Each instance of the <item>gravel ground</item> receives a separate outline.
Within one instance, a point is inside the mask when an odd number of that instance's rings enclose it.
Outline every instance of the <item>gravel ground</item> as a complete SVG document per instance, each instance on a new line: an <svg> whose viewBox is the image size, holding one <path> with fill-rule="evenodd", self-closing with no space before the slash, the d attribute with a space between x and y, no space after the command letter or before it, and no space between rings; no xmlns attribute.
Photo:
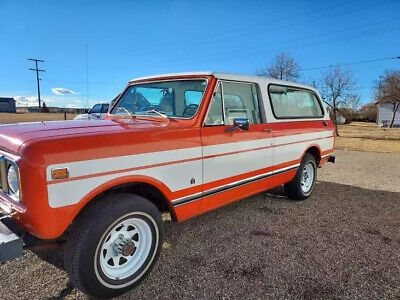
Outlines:
<svg viewBox="0 0 400 300"><path fill-rule="evenodd" d="M284 197L282 188L258 195L179 224L166 221L166 241L159 261L146 281L133 291L125 295L120 299L181 298L201 298L205 299L232 298L400 298L400 255L398 250L400 245L400 198L398 180L399 174L386 168L400 170L400 155L343 151L336 151L338 163L328 165L321 169L313 195L305 202L293 202ZM39 252L26 251L24 257L0 266L0 299L86 298L71 286L62 267L61 251L48 250Z"/></svg>

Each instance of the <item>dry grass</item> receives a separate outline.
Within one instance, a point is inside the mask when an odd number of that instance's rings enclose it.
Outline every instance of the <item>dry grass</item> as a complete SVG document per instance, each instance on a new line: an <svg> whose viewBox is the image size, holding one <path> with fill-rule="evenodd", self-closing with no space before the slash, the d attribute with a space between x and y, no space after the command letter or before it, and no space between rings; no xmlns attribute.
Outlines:
<svg viewBox="0 0 400 300"><path fill-rule="evenodd" d="M15 123L24 122L51 121L55 121L64 120L64 114L62 113L0 113L0 124ZM67 114L67 119L69 120L73 119L76 115L77 114Z"/></svg>
<svg viewBox="0 0 400 300"><path fill-rule="evenodd" d="M340 149L373 152L400 153L400 128L382 128L373 123L354 122L348 125L339 125L339 131L340 137L337 137L335 143L335 148Z"/></svg>

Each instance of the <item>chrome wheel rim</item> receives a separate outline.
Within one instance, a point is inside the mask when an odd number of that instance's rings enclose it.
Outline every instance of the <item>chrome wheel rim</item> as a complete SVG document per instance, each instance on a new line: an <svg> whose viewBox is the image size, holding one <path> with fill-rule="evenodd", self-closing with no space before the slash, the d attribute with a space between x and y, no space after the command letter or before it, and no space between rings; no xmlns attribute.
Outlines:
<svg viewBox="0 0 400 300"><path fill-rule="evenodd" d="M142 267L148 257L151 250L152 240L152 232L150 226L142 218L132 217L122 221L113 226L106 236L101 245L99 253L100 258L99 261L100 267L105 276L113 280L122 280L132 275Z"/></svg>
<svg viewBox="0 0 400 300"><path fill-rule="evenodd" d="M301 186L301 188L304 193L309 193L313 185L315 174L315 170L313 165L312 162L309 162L305 165L304 165L301 176L301 182L300 180Z"/></svg>

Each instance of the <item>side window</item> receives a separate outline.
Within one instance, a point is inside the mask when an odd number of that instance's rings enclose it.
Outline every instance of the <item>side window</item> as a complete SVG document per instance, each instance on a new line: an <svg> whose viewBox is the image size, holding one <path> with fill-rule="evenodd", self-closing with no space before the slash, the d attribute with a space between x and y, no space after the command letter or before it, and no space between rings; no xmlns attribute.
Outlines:
<svg viewBox="0 0 400 300"><path fill-rule="evenodd" d="M205 121L205 125L211 126L214 125L223 125L224 123L223 115L222 102L222 96L221 83L219 83L214 96L211 102L207 116Z"/></svg>
<svg viewBox="0 0 400 300"><path fill-rule="evenodd" d="M95 105L94 105L90 112L93 113L100 113L101 111L101 104L97 104Z"/></svg>
<svg viewBox="0 0 400 300"><path fill-rule="evenodd" d="M261 119L260 115L258 97L257 88L256 84L239 83L229 82L223 82L223 91L225 119L225 125L232 125L235 118L244 118L248 119L250 124L256 124L261 123Z"/></svg>
<svg viewBox="0 0 400 300"><path fill-rule="evenodd" d="M310 91L290 87L270 85L269 90L270 98L273 111L276 118L317 118L323 116L323 111L321 107L320 103L315 94Z"/></svg>
<svg viewBox="0 0 400 300"><path fill-rule="evenodd" d="M103 104L102 109L102 113L107 113L109 109L109 104Z"/></svg>

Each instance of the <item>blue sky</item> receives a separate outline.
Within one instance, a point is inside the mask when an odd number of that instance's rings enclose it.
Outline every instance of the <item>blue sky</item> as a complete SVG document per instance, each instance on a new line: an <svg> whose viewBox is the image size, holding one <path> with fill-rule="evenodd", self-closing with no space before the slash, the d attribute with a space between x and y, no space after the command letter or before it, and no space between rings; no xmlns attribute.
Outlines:
<svg viewBox="0 0 400 300"><path fill-rule="evenodd" d="M38 58L46 60L39 66L47 71L41 74L42 97L49 106L76 106L83 107L101 101L109 101L117 95L132 78L145 75L174 72L210 70L251 74L259 67L268 63L281 51L287 52L297 60L304 69L340 63L348 63L400 55L400 1L371 0L333 1L138 1L119 0L101 1L0 0L0 96L18 97L24 103L34 103L36 96L35 73L27 69L34 66L27 58ZM400 59L348 66L358 82L358 91L364 102L372 101L372 87L385 69L400 69ZM302 82L318 81L323 70L303 71ZM88 44L88 95L86 91L85 50ZM70 95L58 95L51 90L57 88L67 89L76 92Z"/></svg>

